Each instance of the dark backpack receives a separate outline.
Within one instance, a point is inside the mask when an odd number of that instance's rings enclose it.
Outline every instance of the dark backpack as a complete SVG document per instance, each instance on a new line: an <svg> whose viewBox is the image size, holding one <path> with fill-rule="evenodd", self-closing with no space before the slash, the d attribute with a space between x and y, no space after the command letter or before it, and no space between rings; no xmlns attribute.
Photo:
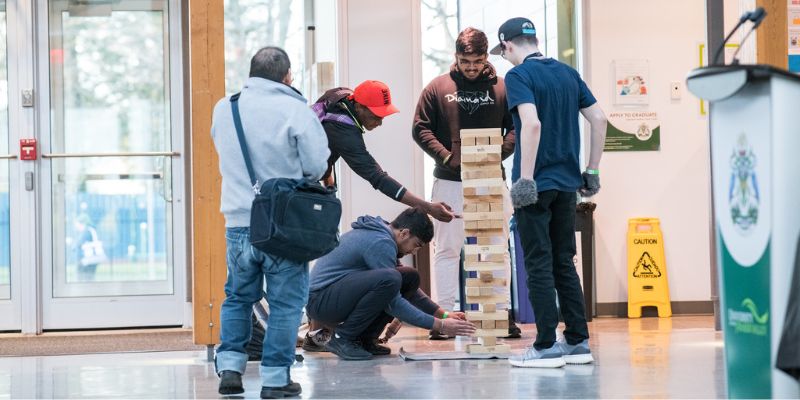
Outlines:
<svg viewBox="0 0 800 400"><path fill-rule="evenodd" d="M341 202L335 197L336 188L326 188L318 182L305 179L275 178L267 180L259 187L247 148L238 108L239 92L230 98L234 123L242 152L256 196L252 204L250 226L250 243L259 250L272 255L299 262L306 262L320 257L332 251L339 243L338 227L341 216Z"/></svg>

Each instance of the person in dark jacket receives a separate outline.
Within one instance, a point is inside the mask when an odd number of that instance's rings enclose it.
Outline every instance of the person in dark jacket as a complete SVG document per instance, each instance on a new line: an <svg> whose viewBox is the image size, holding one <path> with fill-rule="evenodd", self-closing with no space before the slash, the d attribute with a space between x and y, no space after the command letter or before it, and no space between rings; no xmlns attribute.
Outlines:
<svg viewBox="0 0 800 400"><path fill-rule="evenodd" d="M385 355L390 353L390 349L376 343L380 334L393 317L412 325L429 329L438 329L452 335L469 335L475 332L474 324L467 322L464 313L448 313L430 300L419 288L419 276L413 268L396 266L398 258L414 253L433 238L433 228L429 218L424 211L417 208L409 208L401 213L390 223L379 217L361 216L352 225L352 230L342 235L340 245L330 253L320 258L311 272L309 301L306 308L309 316L328 325L337 327L326 348L345 360L368 360L374 355Z"/></svg>
<svg viewBox="0 0 800 400"><path fill-rule="evenodd" d="M367 131L371 131L381 125L384 118L399 111L391 102L391 92L385 84L379 81L367 80L352 90L342 87L328 90L312 107L320 120L327 135L330 152L328 160L328 169L322 180L329 184L333 182L333 166L339 158L343 159L354 172L369 182L373 187L394 200L412 207L418 207L439 221L450 222L455 216L448 204L443 202L430 203L418 197L384 171L367 149L363 136Z"/></svg>
<svg viewBox="0 0 800 400"><path fill-rule="evenodd" d="M422 92L416 110L412 134L415 141L436 163L434 174L435 179L431 199L452 205L454 213L460 214L463 210L463 193L460 170L461 150L460 130L465 129L492 128L501 129L504 136L502 147L502 159L506 158L514 152L515 136L512 117L507 108L505 87L503 78L497 76L493 65L488 62L488 40L483 31L469 27L460 33L456 41L455 61L448 72L432 80ZM465 238L463 220L457 220L446 224L434 222L435 227L433 270L437 303L447 310L452 310L459 293L459 266L461 251ZM506 221L510 220L513 209L506 189L504 195ZM521 332L510 317L508 337L519 338ZM436 340L449 339L439 332L431 331L430 338ZM500 288L501 292L506 293L507 289ZM510 270L510 256L507 260Z"/></svg>

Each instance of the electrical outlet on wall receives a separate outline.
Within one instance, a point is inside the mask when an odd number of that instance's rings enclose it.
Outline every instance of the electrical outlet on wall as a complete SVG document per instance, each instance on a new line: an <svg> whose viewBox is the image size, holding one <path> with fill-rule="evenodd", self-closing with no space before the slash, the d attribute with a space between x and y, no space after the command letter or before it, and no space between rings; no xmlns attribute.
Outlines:
<svg viewBox="0 0 800 400"><path fill-rule="evenodd" d="M674 81L670 83L670 96L672 100L680 100L681 98L682 87L680 82L678 81Z"/></svg>

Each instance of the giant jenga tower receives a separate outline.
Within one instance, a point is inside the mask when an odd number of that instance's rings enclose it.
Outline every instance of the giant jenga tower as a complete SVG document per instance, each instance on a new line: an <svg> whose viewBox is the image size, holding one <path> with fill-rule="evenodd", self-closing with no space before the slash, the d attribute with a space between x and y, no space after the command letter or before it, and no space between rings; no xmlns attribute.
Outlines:
<svg viewBox="0 0 800 400"><path fill-rule="evenodd" d="M503 196L504 184L500 163L503 139L500 129L461 129L461 173L464 201L463 215L465 226L465 237L477 238L477 244L466 244L464 270L477 272L479 278L467 278L466 283L466 304L479 304L479 311L466 311L467 319L476 324L479 343L468 345L467 352L476 354L491 353L510 353L510 345L497 343L497 337L507 336L508 330L508 314L505 308L498 309L498 304L509 304L509 294L506 288L506 279L495 278L494 272L511 270L507 261L508 245L504 227L509 222L505 220ZM511 276L507 271L505 276Z"/></svg>

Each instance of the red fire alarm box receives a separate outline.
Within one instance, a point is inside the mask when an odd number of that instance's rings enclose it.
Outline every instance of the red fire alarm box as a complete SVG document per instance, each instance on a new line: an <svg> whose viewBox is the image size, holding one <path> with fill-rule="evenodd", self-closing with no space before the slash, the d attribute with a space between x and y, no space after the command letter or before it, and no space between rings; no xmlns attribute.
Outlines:
<svg viewBox="0 0 800 400"><path fill-rule="evenodd" d="M20 139L20 160L37 160L37 139Z"/></svg>

